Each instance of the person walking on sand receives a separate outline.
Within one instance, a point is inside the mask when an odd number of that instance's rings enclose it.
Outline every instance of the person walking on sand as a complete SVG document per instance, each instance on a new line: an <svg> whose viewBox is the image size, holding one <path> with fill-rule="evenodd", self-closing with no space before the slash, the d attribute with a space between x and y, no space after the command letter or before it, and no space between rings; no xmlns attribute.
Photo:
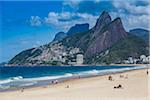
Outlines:
<svg viewBox="0 0 150 100"><path fill-rule="evenodd" d="M22 87L21 92L24 92L24 88L23 89Z"/></svg>
<svg viewBox="0 0 150 100"><path fill-rule="evenodd" d="M112 81L112 76L110 76L109 75L108 80Z"/></svg>
<svg viewBox="0 0 150 100"><path fill-rule="evenodd" d="M149 73L148 68L147 70L147 76Z"/></svg>
<svg viewBox="0 0 150 100"><path fill-rule="evenodd" d="M66 88L69 88L71 86L67 85Z"/></svg>

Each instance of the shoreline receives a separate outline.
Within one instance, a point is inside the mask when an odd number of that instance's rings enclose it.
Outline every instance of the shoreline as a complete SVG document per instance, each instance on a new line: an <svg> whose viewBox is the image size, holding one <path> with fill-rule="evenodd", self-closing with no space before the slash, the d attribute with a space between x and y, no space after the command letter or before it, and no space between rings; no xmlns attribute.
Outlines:
<svg viewBox="0 0 150 100"><path fill-rule="evenodd" d="M39 84L31 85L32 86L28 85L30 86L15 87L11 87L7 89L1 90L0 89L0 93L4 92L8 92L17 91L23 89L28 89L32 88L30 89L35 88L42 87L46 87L50 85L55 85L51 82L54 81L58 80L56 81L58 81L58 84L63 83L67 81L82 79L94 78L95 77L100 77L112 75L119 74L132 71L137 70L147 69L146 65L137 65L133 67L143 67L144 68L139 68L127 69L115 71L111 71L111 70L109 71L108 69L108 72L101 72L98 74L93 74L95 73L91 74L88 75L84 76L83 76L79 74L72 74L72 76L67 78L57 79L55 79L49 80L49 79L41 81L37 81L37 82L41 82ZM47 84L40 84L42 82L43 82ZM119 64L119 66L123 66L122 65ZM125 65L124 66L128 66L126 65ZM116 66L115 64L114 66ZM129 65L128 67L130 67ZM132 67L134 66L130 66Z"/></svg>
<svg viewBox="0 0 150 100"><path fill-rule="evenodd" d="M52 83L45 85L32 86L26 87L24 87L20 88L22 87L17 87L10 89L2 91L0 91L0 93L15 92L23 89L27 90L30 89L28 90L32 89L41 88L43 87L54 86L61 84L63 84L67 82L79 80L86 79L94 78L99 77L106 77L114 75L122 74L134 71L142 70L146 70L148 68L143 68L141 69L135 69L129 70L118 72L113 72L100 75L91 76L83 77L78 76L73 78L67 79L60 81L56 84L52 84Z"/></svg>
<svg viewBox="0 0 150 100"><path fill-rule="evenodd" d="M100 76L87 78L75 79L68 80L64 82L56 84L57 85L50 85L38 87L28 88L29 89L24 89L23 92L20 90L14 91L0 92L0 96L1 100L19 100L19 96L20 98L21 96L22 100L50 100L84 100L82 99L87 100L148 100L149 95L148 91L150 87L148 87L149 85L150 74L148 78L146 74L146 69L139 69L137 70L133 70L120 73L111 74L112 78L113 76L113 81L109 81L108 78L109 75ZM119 84L120 84L124 87L121 89L114 89L113 87ZM121 75L128 75L128 78L122 78L118 77ZM84 94L84 95L81 94L85 93Z"/></svg>
<svg viewBox="0 0 150 100"><path fill-rule="evenodd" d="M82 67L87 66L142 66L145 65L143 66L149 65L150 65L150 64L110 64L106 65L108 64L101 65L101 64L94 65L90 64L92 65L88 64L85 64L81 65L60 65L60 67L76 67L80 66L78 67L84 66ZM56 67L58 66L46 65L1 65L0 67Z"/></svg>

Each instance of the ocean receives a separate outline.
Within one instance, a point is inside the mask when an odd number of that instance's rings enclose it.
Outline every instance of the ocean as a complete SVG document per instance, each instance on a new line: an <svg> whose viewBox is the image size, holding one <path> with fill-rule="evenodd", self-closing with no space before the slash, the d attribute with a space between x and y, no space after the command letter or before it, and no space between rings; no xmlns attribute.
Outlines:
<svg viewBox="0 0 150 100"><path fill-rule="evenodd" d="M130 70L141 69L145 67L127 66L67 66L61 67L63 66L37 66L31 67L27 66L17 67L18 66L11 67L1 66L0 69L0 91L13 90L20 88L26 88L36 86L42 86L50 84L54 81L56 80L59 82L61 82L69 79L78 78L80 77L81 78L97 76L104 75L112 73L122 72Z"/></svg>

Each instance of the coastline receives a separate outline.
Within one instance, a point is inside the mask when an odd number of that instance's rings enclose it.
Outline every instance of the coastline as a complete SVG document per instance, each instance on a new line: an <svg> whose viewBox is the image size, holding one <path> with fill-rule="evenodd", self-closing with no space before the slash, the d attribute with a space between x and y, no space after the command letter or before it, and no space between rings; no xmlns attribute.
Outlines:
<svg viewBox="0 0 150 100"><path fill-rule="evenodd" d="M122 73L134 70L138 70L147 68L146 65L140 64L140 67L138 64L138 66L134 64L135 65L129 65L131 66L124 64L125 65L119 65L121 64L117 65L109 65L110 67L114 67L113 66L117 68L118 65L119 69L108 69L110 68L101 70L95 69L87 71L83 71L82 73L82 71L78 73L68 72L66 74L58 76L50 77L52 76L47 77L49 76L42 77L28 78L27 79L22 76L23 75L16 77L12 77L12 78L5 81L13 81L16 83L10 83L13 84L18 84L18 86L11 86L11 88L8 84L9 87L6 86L2 87L3 85L1 87L0 92L4 92L15 91L22 89L26 89L40 87L44 87L48 85L52 85L54 84L53 82L57 81L57 83L62 83L66 81L78 79L80 78L80 79L84 78L97 77L108 75L110 75ZM23 82L23 83L19 85L19 84L14 81L19 79L21 79L19 78L24 79L17 82ZM104 68L109 66L99 66L101 65L95 67L102 68L100 67ZM74 66L74 67L78 67L83 68L79 66ZM122 66L124 66L123 68L119 68ZM94 67L92 66L87 66L90 67ZM25 82L28 81L28 83ZM51 67L53 66L48 66ZM71 65L70 67L72 67Z"/></svg>
<svg viewBox="0 0 150 100"><path fill-rule="evenodd" d="M43 100L47 100L50 98L55 100L58 99L57 94L62 96L65 98L60 100L66 100L65 95L68 94L64 92L69 90L70 92L69 94L73 96L75 98L70 97L70 99L68 100L81 100L84 98L79 94L76 92L83 92L82 88L86 89L91 88L91 89L93 92L92 94L87 93L84 95L92 95L94 96L90 97L92 99L86 99L89 100L100 100L96 97L95 93L98 94L98 91L101 92L104 90L105 91L109 88L111 91L108 90L108 93L110 96L109 91L110 93L113 91L123 91L125 90L129 92L129 94L127 93L129 96L130 94L130 92L128 89L127 85L134 85L132 84L128 84L128 81L130 81L136 83L133 89L135 91L130 91L135 93L133 97L133 100L135 99L138 100L148 100L148 93L147 93L149 89L148 90L149 83L147 80L148 78L148 81L150 77L147 77L146 73L146 69L140 69L136 70L126 71L121 73L116 73L110 75L114 78L114 81L111 82L107 80L109 75L105 75L101 76L92 77L77 79L71 79L54 85L50 85L38 87L35 87L24 89L24 92L21 92L21 90L12 91L2 92L0 94L0 98L2 98L2 100L9 100L9 96L14 96L14 99L12 97L11 100L16 100L17 100L18 96L23 96L23 99L21 100L26 100L28 99L33 100L26 96L27 95L31 95L31 98L33 98L37 100L41 100L38 98L38 94L42 96L41 98L46 98ZM142 99L134 98L135 94L136 95L136 91L135 90L139 90L138 88L142 89L141 91L145 92L141 94ZM126 88L124 89L119 89L117 90L113 89L113 86L119 84L123 84L123 88ZM119 74L123 75L122 74L124 75L128 74L128 79L119 78ZM99 90L97 89L101 89L99 85L97 84L94 85L94 83L98 83L97 82L104 86L105 88L102 87L103 90ZM106 96L107 94L102 93L104 94L99 96L104 96L105 99L103 100L109 100L108 96ZM123 98L120 96L121 98L117 100L132 100ZM142 82L141 80L140 82L138 77L142 77ZM42 95L43 94L48 95L47 97L43 97ZM55 95L54 97L50 97L53 95L50 95L51 93ZM79 99L75 99L81 96L83 98ZM96 88L93 90L92 89L92 86ZM107 87L107 85L110 85L111 87ZM139 85L143 85L140 88ZM77 85L78 87L73 87ZM117 96L113 98L115 98L118 96L116 95ZM66 87L69 86L69 88ZM138 96L140 96L139 93ZM127 81L127 84L124 83L126 83ZM36 93L37 91L37 95ZM111 100L111 98L109 99ZM135 79L137 80L134 80ZM138 83L139 81L139 84ZM143 83L140 83L141 82ZM143 87L144 86L146 87ZM106 87L106 90L105 89ZM123 97L123 94L122 95Z"/></svg>
<svg viewBox="0 0 150 100"><path fill-rule="evenodd" d="M100 64L94 65L90 64L92 65L88 64L84 64L80 65L59 65L61 68L61 66L66 67L75 66L76 67L81 66L85 67L83 66L144 66L149 65L150 67L150 64L107 64L109 65L105 64ZM29 67L39 67L37 66L42 67L47 67L45 66L49 67L51 66L49 65L2 65L5 67L26 67L24 66ZM54 65L50 67L55 67ZM2 67L1 65L0 67Z"/></svg>
<svg viewBox="0 0 150 100"><path fill-rule="evenodd" d="M57 81L59 84L64 82L66 81L79 79L80 77L80 79L84 78L99 77L109 75L117 74L127 72L134 70L146 69L149 67L147 67L148 65L143 64L139 64L137 65L133 64L129 66L129 64L120 64L114 65L115 64L111 65L108 65L112 67L113 67L113 66L117 68L117 66L119 67L123 66L126 68L112 69L102 70L98 70L94 69L96 70L84 71L82 73L82 71L78 73L74 73L70 72L72 73L67 72L66 74L60 76L56 76L56 78L54 79L55 75L54 78L52 75L52 77L50 76L42 77L26 78L28 79L23 78L23 76L22 75L17 77L13 77L5 81L13 81L14 78L14 81L20 79L20 78L24 80L19 80L26 83L24 84L19 84L21 85L17 84L20 86L12 86L8 88L7 86L1 87L0 92L4 92L15 91L22 89L22 88L25 89L40 87L44 87L48 85L53 85L54 83L52 82ZM29 84L24 81L28 81L26 80L30 81L29 80L33 82L30 83L29 81ZM99 66L101 65L97 66L98 68L102 67L106 67L104 66ZM73 66L76 67L80 67L81 69L81 66ZM57 78L57 77L63 77L58 79ZM48 67L52 67L54 66L50 66ZM17 83L13 83L11 84L15 84ZM31 69L33 67L32 65ZM34 80L35 82L32 81ZM71 65L70 67L72 67ZM90 67L89 65L88 67ZM46 69L46 66L45 67ZM37 84L34 84L35 83ZM32 84L34 85L31 85Z"/></svg>

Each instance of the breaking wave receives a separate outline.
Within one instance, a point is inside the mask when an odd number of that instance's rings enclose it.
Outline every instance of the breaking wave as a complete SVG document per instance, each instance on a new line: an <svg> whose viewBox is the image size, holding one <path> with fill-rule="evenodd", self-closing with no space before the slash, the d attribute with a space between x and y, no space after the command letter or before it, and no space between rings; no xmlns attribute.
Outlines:
<svg viewBox="0 0 150 100"><path fill-rule="evenodd" d="M127 68L118 68L110 69L100 70L94 69L86 71L74 72L70 73L66 73L62 75L48 76L39 77L31 78L33 77L29 78L24 78L23 76L11 77L7 79L3 80L0 80L0 90L3 89L7 89L11 87L22 87L33 86L39 83L40 82L55 80L64 79L72 78L77 77L77 75L82 77L91 76L103 75L107 74L112 73L122 72L132 70L146 68L144 67L129 67Z"/></svg>

